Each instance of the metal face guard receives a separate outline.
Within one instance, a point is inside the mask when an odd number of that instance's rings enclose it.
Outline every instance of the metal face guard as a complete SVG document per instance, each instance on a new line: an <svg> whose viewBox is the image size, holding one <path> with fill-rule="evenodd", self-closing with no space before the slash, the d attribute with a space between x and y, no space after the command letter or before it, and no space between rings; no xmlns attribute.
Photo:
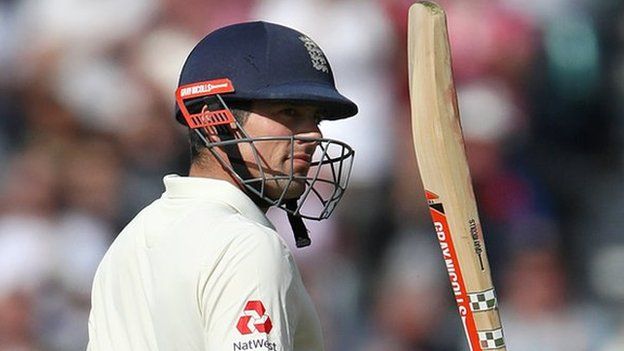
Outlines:
<svg viewBox="0 0 624 351"><path fill-rule="evenodd" d="M354 151L348 144L332 139L313 139L294 136L288 137L271 137L241 138L230 140L210 143L209 148L230 146L245 143L250 144L255 159L261 160L256 147L261 142L282 141L290 143L290 172L279 174L270 174L263 169L262 163L258 162L259 175L255 177L242 178L229 163L220 160L225 167L232 173L247 190L263 200L271 206L276 206L293 215L308 219L319 220L328 218L333 211L346 190L351 173ZM294 145L297 140L308 142L313 141L317 143L317 147L310 163L310 167L306 175L294 175ZM295 199L297 206L288 205L290 199L286 199L287 192L293 182L302 182L306 183L306 189L299 198ZM282 182L283 189L280 195L274 198L269 197L266 190L268 182Z"/></svg>

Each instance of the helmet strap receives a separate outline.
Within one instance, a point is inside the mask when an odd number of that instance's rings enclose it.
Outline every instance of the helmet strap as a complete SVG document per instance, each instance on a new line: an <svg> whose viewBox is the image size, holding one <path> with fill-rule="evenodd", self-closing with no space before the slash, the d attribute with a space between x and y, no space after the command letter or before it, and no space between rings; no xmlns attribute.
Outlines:
<svg viewBox="0 0 624 351"><path fill-rule="evenodd" d="M290 224L294 235L296 246L299 248L305 247L310 245L311 241L308 230L305 225L302 218L293 214L289 212L287 215ZM297 209L298 205L296 199L286 201L286 207L294 213Z"/></svg>

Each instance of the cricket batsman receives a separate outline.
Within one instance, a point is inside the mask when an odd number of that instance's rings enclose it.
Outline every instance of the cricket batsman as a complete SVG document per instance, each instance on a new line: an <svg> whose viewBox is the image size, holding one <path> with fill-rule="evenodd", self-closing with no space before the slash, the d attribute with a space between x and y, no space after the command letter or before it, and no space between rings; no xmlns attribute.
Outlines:
<svg viewBox="0 0 624 351"><path fill-rule="evenodd" d="M192 158L188 176L168 175L164 177L164 193L135 217L116 238L101 262L94 279L89 326L89 351L198 350L222 351L226 350L323 351L323 342L318 318L289 250L265 215L268 207L275 206L285 211L299 247L310 245L310 240L303 219L319 220L328 218L346 189L354 153L351 147L339 141L323 138L319 125L320 121L346 118L357 114L357 106L337 91L329 62L317 44L307 36L290 28L265 22L252 22L228 26L212 32L200 41L190 53L182 69L176 94L176 119L189 129Z"/></svg>

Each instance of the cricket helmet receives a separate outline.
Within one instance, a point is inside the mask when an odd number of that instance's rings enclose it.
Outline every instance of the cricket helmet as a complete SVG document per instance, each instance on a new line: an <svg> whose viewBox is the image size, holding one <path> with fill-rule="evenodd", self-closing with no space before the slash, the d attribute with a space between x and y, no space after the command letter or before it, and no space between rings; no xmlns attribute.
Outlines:
<svg viewBox="0 0 624 351"><path fill-rule="evenodd" d="M209 34L198 43L188 56L180 74L179 86L223 78L227 78L233 83L235 91L223 96L224 102L260 100L285 100L322 105L326 112L326 119L340 119L355 115L358 111L357 105L337 91L331 67L323 52L316 43L307 36L288 27L266 22L247 22L228 26L217 30ZM178 110L176 116L179 122L186 124Z"/></svg>

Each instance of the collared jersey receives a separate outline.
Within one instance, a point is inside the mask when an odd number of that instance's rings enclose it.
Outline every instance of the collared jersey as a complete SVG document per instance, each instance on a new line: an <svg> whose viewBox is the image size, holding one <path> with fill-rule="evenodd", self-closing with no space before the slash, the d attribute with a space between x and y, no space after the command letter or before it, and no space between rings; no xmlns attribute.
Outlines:
<svg viewBox="0 0 624 351"><path fill-rule="evenodd" d="M89 319L89 344L87 350L94 351L157 350L161 351L226 350L315 351L323 349L319 321L289 250L262 211L240 190L230 183L219 180L169 175L164 180L166 190L162 196L139 213L116 238L101 262L95 276L92 293L92 307Z"/></svg>

